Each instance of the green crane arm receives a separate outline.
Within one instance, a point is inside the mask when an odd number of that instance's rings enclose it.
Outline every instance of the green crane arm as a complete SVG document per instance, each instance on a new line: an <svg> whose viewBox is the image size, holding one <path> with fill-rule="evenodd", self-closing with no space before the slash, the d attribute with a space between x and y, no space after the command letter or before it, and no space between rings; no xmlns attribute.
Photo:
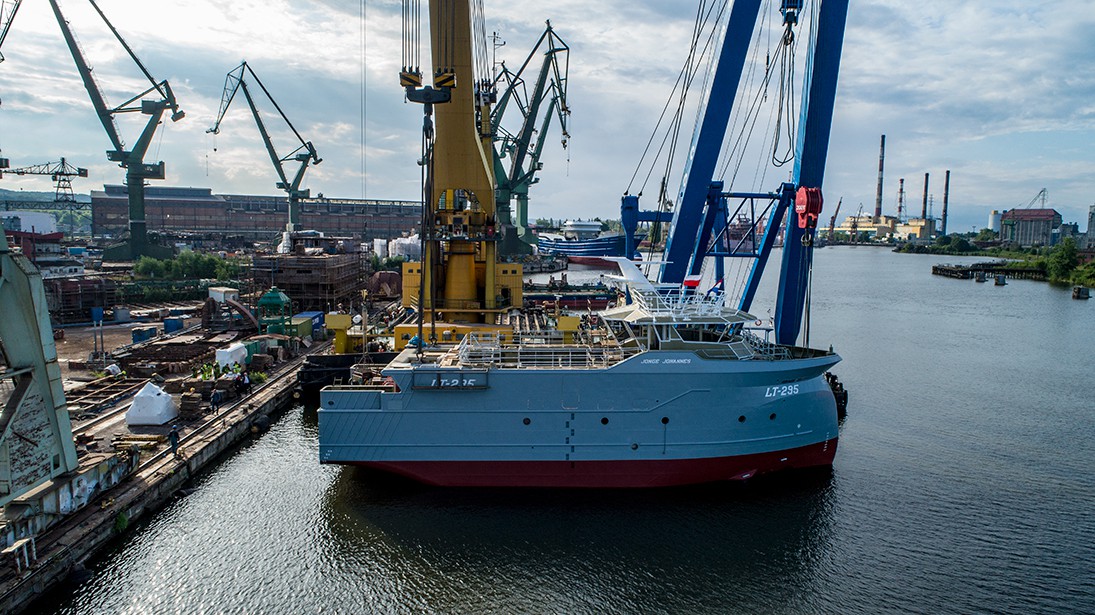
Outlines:
<svg viewBox="0 0 1095 615"><path fill-rule="evenodd" d="M110 139L115 151L120 152L124 150L124 143L121 138L111 110L107 105L103 97L101 89L95 81L91 69L88 65L70 28L59 7L56 0L49 0L51 6L89 96L99 118Z"/></svg>
<svg viewBox="0 0 1095 615"><path fill-rule="evenodd" d="M177 121L186 116L180 109L167 80L157 82L139 60L109 20L93 0L88 0L151 84L147 89L114 108L109 107L77 42L67 21L64 17L56 0L49 0L58 23L97 114L115 150L107 153L110 160L122 163L123 167L140 165L165 110L172 109L171 121ZM127 152L114 117L117 113L138 112L151 116L132 150ZM144 96L154 91L162 96L159 101L141 100Z"/></svg>
<svg viewBox="0 0 1095 615"><path fill-rule="evenodd" d="M63 157L57 162L51 162L11 169L6 169L0 173L0 178L4 173L18 175L44 175L68 177L88 177L88 170L85 168L79 168L72 165Z"/></svg>
<svg viewBox="0 0 1095 615"><path fill-rule="evenodd" d="M546 28L528 56L517 71L513 72L504 66L495 83L501 93L491 117L494 131L494 164L497 188L496 203L502 223L508 223L510 199L516 199L516 222L519 235L528 236L523 226L527 216L527 201L528 187L535 182L546 137L553 116L558 117L565 147L569 136L567 130L569 111L566 100L569 47L556 35L549 21ZM514 134L501 127L502 117L511 106L519 110L522 127ZM522 75L533 63L538 54L543 56L539 71L530 93ZM508 170L501 161L508 156L510 160ZM546 114L540 119L545 102L548 102ZM536 138L539 123L539 139Z"/></svg>
<svg viewBox="0 0 1095 615"><path fill-rule="evenodd" d="M295 226L299 221L299 198L308 198L310 191L301 191L300 186L309 164L318 164L322 162L312 143L304 140L247 62L243 62L227 74L219 112L214 125L206 131L219 135L222 121L237 92L242 90L259 132L279 179L277 187L287 192L290 206L290 230L295 230ZM246 74L258 86L299 141L299 145L289 154L284 157L279 156L245 79ZM288 177L283 164L290 160L294 160L301 163L291 181Z"/></svg>
<svg viewBox="0 0 1095 615"><path fill-rule="evenodd" d="M1 9L0 12L0 38L0 47L2 47L4 41L10 29L13 20L20 6L22 0L14 0L11 8L6 18L4 16ZM0 53L0 62L4 62L4 57L2 53ZM0 9L2 8L2 4L0 4Z"/></svg>

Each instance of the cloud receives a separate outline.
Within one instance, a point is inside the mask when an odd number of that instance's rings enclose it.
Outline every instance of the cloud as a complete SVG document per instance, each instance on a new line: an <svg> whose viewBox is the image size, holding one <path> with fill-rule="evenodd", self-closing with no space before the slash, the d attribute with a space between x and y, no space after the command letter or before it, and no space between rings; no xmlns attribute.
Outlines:
<svg viewBox="0 0 1095 615"><path fill-rule="evenodd" d="M963 226L983 224L989 209L1016 206L1045 186L1066 220L1086 220L1095 156L1089 145L1095 132L1095 75L1076 67L1095 53L1095 14L1017 0L989 4L923 1L861 0L850 6L826 177L827 198L874 204L879 134L887 134L886 210L894 209L898 177L906 177L910 194L919 191L924 171L932 174L932 192L940 203L943 171L952 169L952 217ZM364 23L359 1L197 0L169 8L136 0L113 0L100 4L155 78L170 80L187 119L165 127L148 155L167 161L168 185L203 185L225 193L274 193L275 174L249 113L232 105L216 144L205 132L217 115L225 74L246 58L304 138L314 143L325 163L308 171L307 186L333 197L416 198L418 189L422 108L404 101L396 78L400 65L400 1L367 2ZM569 93L571 144L561 149L556 125L546 138L541 181L531 192L532 217L618 217L618 206L687 52L696 9L692 3L645 0L558 0L549 4L527 0L485 0L487 34L497 31L507 44L496 52L513 69L521 64L549 18L561 38L571 47ZM37 163L63 156L93 170L94 182L120 182L121 170L104 159L108 145L47 3L24 3L4 47L7 61L0 65L0 146L15 165ZM61 5L113 104L147 87L142 75L85 1L67 0ZM764 153L758 145L738 172L740 181L776 182L786 174L782 169L757 170ZM143 119L138 115L121 122L127 141L134 141ZM754 128L754 136L772 135L767 108ZM694 114L689 112L678 153L686 151ZM286 134L269 115L280 153Z"/></svg>

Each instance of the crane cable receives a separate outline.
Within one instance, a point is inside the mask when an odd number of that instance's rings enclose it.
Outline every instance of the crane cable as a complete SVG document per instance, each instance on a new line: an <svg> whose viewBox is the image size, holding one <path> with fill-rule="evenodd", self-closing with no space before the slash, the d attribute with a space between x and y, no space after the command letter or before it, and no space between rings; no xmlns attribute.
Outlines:
<svg viewBox="0 0 1095 615"><path fill-rule="evenodd" d="M667 179L671 173L681 126L689 92L700 65L699 59L708 53L718 29L711 27L701 50L699 44L708 30L708 25L718 23L727 7L727 0L709 5L705 0L697 8L688 56L678 75L674 84L627 187L626 193L630 193L660 131L674 100L677 102L656 152L650 161L650 166L639 190L639 196L643 193L653 173L654 168L669 144L670 150L666 156L666 164L659 190L658 205L660 209L671 202L666 195ZM649 255L653 257L656 232L652 231L652 240L648 244Z"/></svg>
<svg viewBox="0 0 1095 615"><path fill-rule="evenodd" d="M361 191L360 198L364 200L367 194L366 124L367 118L367 4L363 0L360 4L360 44L359 49L360 69L360 99L359 138Z"/></svg>
<svg viewBox="0 0 1095 615"><path fill-rule="evenodd" d="M651 162L651 167L659 159L668 139L669 134L674 132L673 125L680 122L688 90L694 78L697 64L696 57L699 41L710 18L710 8L705 11L706 1L701 2L696 15L689 52L684 64L679 72L673 87L646 145L627 188L629 193L643 166L651 148L661 129L672 103L676 99L677 103L665 137L662 139L656 154ZM721 7L725 8L726 0L722 0ZM650 172L645 179L649 180Z"/></svg>
<svg viewBox="0 0 1095 615"><path fill-rule="evenodd" d="M486 23L483 0L471 0L473 53L477 82L481 83L484 91L490 88L490 78L491 72L485 24Z"/></svg>

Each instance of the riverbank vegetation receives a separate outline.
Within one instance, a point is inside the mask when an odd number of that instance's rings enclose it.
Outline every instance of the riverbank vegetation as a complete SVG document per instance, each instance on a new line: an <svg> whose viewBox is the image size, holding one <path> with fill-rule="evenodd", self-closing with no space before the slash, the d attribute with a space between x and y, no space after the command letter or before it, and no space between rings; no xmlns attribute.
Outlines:
<svg viewBox="0 0 1095 615"><path fill-rule="evenodd" d="M907 253L971 256L983 256L987 258L1010 260L1009 266L1041 270L1045 272L1050 283L1095 286L1095 261L1084 264L1080 262L1080 255L1075 239L1066 236L1058 245L1049 248L1035 247L1024 249L1011 246L996 246L981 248L971 243L970 238L960 235L948 235L937 238L933 244L906 244L897 251ZM984 241L979 235L976 239Z"/></svg>

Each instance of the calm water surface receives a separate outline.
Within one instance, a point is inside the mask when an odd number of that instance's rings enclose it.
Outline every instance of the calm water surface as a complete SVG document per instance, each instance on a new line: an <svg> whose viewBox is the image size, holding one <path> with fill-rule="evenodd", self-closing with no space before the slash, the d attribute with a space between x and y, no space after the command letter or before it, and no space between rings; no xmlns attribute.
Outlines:
<svg viewBox="0 0 1095 615"><path fill-rule="evenodd" d="M1094 613L1095 605L1095 303L1071 300L1069 291L1038 282L1014 281L1004 287L930 276L931 264L964 259L892 254L884 249L837 247L816 252L811 342L820 347L831 345L845 358L836 370L852 396L833 470L762 483L642 492L547 492L443 490L380 484L351 469L317 465L316 413L300 407L289 412L272 429L199 480L197 492L174 502L89 565L90 578L70 584L37 610L62 613L367 613L376 612L757 613Z"/></svg>

